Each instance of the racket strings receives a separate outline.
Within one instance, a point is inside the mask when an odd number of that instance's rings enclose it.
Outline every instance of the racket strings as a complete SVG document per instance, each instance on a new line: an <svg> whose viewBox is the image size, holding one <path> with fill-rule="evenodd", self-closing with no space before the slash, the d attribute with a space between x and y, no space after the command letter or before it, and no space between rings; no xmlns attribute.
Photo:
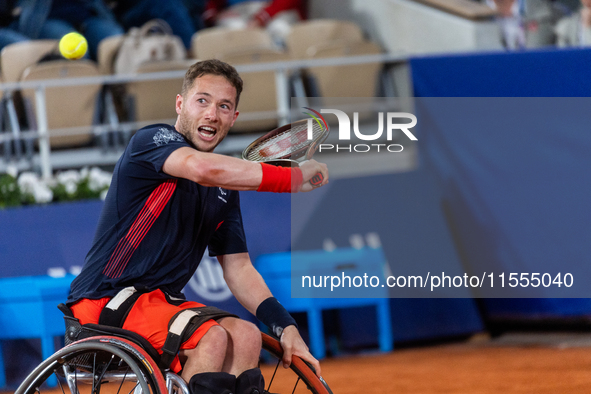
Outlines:
<svg viewBox="0 0 591 394"><path fill-rule="evenodd" d="M313 138L308 140L308 129L307 124L301 124L269 138L254 146L248 154L247 159L253 161L261 161L265 160L287 158L301 151L312 144L317 137L323 133L324 129L317 124L313 124L312 130Z"/></svg>

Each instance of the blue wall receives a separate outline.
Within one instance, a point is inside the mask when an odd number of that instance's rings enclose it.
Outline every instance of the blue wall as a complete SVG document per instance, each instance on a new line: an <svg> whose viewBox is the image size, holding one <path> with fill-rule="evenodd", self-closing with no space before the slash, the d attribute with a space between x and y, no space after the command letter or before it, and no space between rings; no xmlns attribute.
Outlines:
<svg viewBox="0 0 591 394"><path fill-rule="evenodd" d="M415 58L411 60L412 76L420 119L421 136L426 145L422 152L423 158L438 179L464 264L474 266L483 265L511 272L541 272L545 269L555 269L563 272L578 271L575 281L586 288L591 264L591 229L588 222L591 217L590 163L591 136L588 131L591 88L591 50L587 49L524 52ZM586 297L575 299L557 299L542 295L536 299L487 299L484 303L487 318L507 317L527 320L548 317L591 315L591 301L585 293L577 292L573 297ZM423 99L435 97L451 97L459 99L446 100ZM497 97L488 100L482 97Z"/></svg>

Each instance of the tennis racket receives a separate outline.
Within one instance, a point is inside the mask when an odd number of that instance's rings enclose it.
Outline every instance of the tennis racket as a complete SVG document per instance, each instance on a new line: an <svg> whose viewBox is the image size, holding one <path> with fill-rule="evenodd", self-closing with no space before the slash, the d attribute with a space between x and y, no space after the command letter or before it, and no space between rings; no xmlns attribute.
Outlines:
<svg viewBox="0 0 591 394"><path fill-rule="evenodd" d="M288 167L297 166L302 162L311 159L321 143L325 140L329 133L328 125L319 121L310 119L305 119L289 124L285 125L271 131L254 141L243 151L242 155L243 159L251 161L262 162L269 164ZM324 180L323 175L319 172L310 179L310 184L314 187L320 186Z"/></svg>

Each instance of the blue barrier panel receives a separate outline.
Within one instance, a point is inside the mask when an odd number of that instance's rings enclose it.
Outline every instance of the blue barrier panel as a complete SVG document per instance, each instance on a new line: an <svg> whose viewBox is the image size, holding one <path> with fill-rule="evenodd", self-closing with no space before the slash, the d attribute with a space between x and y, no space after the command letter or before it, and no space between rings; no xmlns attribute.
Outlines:
<svg viewBox="0 0 591 394"><path fill-rule="evenodd" d="M0 210L0 277L31 275L45 275L50 267L62 267L67 271L73 266L82 266L93 239L102 206L102 201L84 201L79 202L32 206Z"/></svg>
<svg viewBox="0 0 591 394"><path fill-rule="evenodd" d="M293 250L313 250L321 248L325 239L329 238L339 247L349 246L351 236L359 235L365 241L369 235L378 235L392 274L415 274L421 270L425 274L434 266L446 272L463 272L440 206L440 193L434 176L423 167L415 171L358 178L332 180L328 186L323 188L321 198L314 193L298 194L293 197L292 208L297 215L307 215L306 223L298 223ZM428 291L418 290L414 295L425 299L389 298L392 318L393 335L396 340L417 340L462 335L480 331L483 327L476 304L472 298L454 299L432 299ZM342 339L345 345L352 347L364 345L375 340L375 334L367 336L365 332L377 332L375 320L368 317L372 311L339 311Z"/></svg>
<svg viewBox="0 0 591 394"><path fill-rule="evenodd" d="M346 275L353 276L360 274L374 275L384 280L387 262L381 248L365 248L360 249L346 248L338 248L329 252L323 250L315 251L304 251L263 255L256 260L255 266L264 278L271 291L288 311L293 313L302 312L307 313L311 352L318 359L324 358L326 354L324 323L321 311L331 309L348 309L361 306L372 306L376 313L376 317L373 321L378 327L376 338L381 351L387 352L393 349L392 319L390 312L387 289L381 288L381 294L372 293L380 298L326 298L324 292L314 292L319 288L312 285L304 289L293 283L294 278L298 282L300 274L316 276L332 275L337 271L345 271Z"/></svg>
<svg viewBox="0 0 591 394"><path fill-rule="evenodd" d="M47 358L54 353L54 337L65 335L65 326L62 313L55 307L67 297L70 284L74 277L72 274L61 278L54 278L47 276L38 276L7 278L0 278L0 340L31 338L41 338L42 358ZM5 365L2 361L2 345L0 341L0 366L4 367L0 371L0 387L6 386ZM49 383L56 384L55 377Z"/></svg>
<svg viewBox="0 0 591 394"><path fill-rule="evenodd" d="M588 241L575 241L588 238L588 219L591 213L588 202L588 147L591 142L588 131L583 127L572 127L571 120L563 118L562 124L552 128L550 122L533 127L522 127L518 132L512 127L496 127L493 133L476 128L451 127L447 128L428 127L422 132L427 146L424 151L433 171L443 186L443 197L461 247L460 253L467 263L495 260L498 268L510 272L539 272L538 263L553 257L566 269L573 263L589 266ZM571 49L508 53L427 57L410 59L415 96L424 97L589 97L591 93L591 49ZM488 317L532 318L585 316L591 313L591 299L483 300ZM522 121L521 115L505 108L496 114L496 122L503 119L512 124ZM523 201L512 219L507 209L515 207L501 202L513 196ZM533 215L527 213L547 206L545 213ZM497 245L491 248L477 248L487 243ZM544 243L530 242L536 239L547 239ZM550 230L556 237L544 236ZM545 179L547 188L540 192ZM532 221L538 222L539 226L531 226ZM580 114L589 112L587 107Z"/></svg>
<svg viewBox="0 0 591 394"><path fill-rule="evenodd" d="M588 67L591 62L591 49L570 49L568 50L547 50L505 53L475 54L412 58L410 62L414 94L418 97L591 97L591 72Z"/></svg>

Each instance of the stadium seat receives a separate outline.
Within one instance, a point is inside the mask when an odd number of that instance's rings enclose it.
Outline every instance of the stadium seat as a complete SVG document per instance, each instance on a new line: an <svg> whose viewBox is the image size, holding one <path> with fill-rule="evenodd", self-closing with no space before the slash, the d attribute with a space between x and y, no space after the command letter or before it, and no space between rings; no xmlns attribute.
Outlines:
<svg viewBox="0 0 591 394"><path fill-rule="evenodd" d="M45 88L47 123L49 129L50 143L53 148L71 147L89 144L93 139L94 135L90 128L93 123L98 95L101 88L101 83L87 85L56 87ZM68 60L55 60L31 65L24 70L20 81L28 81L54 79L64 79L82 77L94 77L100 75L95 63L85 60L81 60L73 62ZM27 107L31 109L29 116L30 129L36 129L35 106L35 91L31 89L21 91ZM75 127L89 127L85 130L78 130L69 135L51 135L60 133L55 129Z"/></svg>
<svg viewBox="0 0 591 394"><path fill-rule="evenodd" d="M286 46L291 56L296 59L309 58L308 49L319 44L332 42L336 40L343 42L360 42L364 40L363 33L359 26L352 22L327 19L317 19L303 22L293 25L292 29L286 40Z"/></svg>
<svg viewBox="0 0 591 394"><path fill-rule="evenodd" d="M154 81L140 81L127 84L127 94L131 97L133 102L132 108L132 120L142 122L152 122L156 121L173 123L177 116L175 108L175 99L177 94L180 94L183 80L183 76L173 79L165 79ZM181 61L162 61L145 63L139 66L138 73L150 73L166 71L186 71L190 65L194 63L194 60L183 60Z"/></svg>
<svg viewBox="0 0 591 394"><path fill-rule="evenodd" d="M313 67L307 69L308 75L314 79L319 94L324 97L375 97L379 73L383 66L381 62L365 64ZM350 56L373 55L382 53L381 48L377 44L370 42L356 42L334 41L333 42L315 45L308 48L308 58L315 59L319 58L342 57Z"/></svg>
<svg viewBox="0 0 591 394"><path fill-rule="evenodd" d="M31 65L36 63L43 57L57 49L58 44L58 40L32 40L15 43L4 47L0 53L0 66L5 82L16 82L20 80L25 69Z"/></svg>
<svg viewBox="0 0 591 394"><path fill-rule="evenodd" d="M194 35L192 39L191 51L194 58L203 59L219 58L225 54L245 50L274 49L274 45L271 37L266 30L260 29L252 29L236 30L225 28L215 27L201 30Z"/></svg>
<svg viewBox="0 0 591 394"><path fill-rule="evenodd" d="M367 55L383 53L381 49L377 44L365 41L361 28L353 22L324 19L303 22L293 26L292 30L286 41L288 51L293 59L311 59ZM379 73L382 67L382 63L374 63L346 66L329 66L304 69L303 78L308 80L309 96L335 97L371 97L375 96Z"/></svg>
<svg viewBox="0 0 591 394"><path fill-rule="evenodd" d="M124 37L123 35L114 35L106 38L100 41L97 51L97 59L99 71L103 74L108 75L114 73L113 67L114 59L117 52L120 46L123 41Z"/></svg>
<svg viewBox="0 0 591 394"><path fill-rule="evenodd" d="M4 47L0 53L0 68L2 72L4 82L10 83L19 81L25 69L32 64L36 63L42 58L56 49L58 44L58 40L30 40L11 44ZM20 94L14 94L14 91L4 91L3 104L8 118L10 130L12 134L16 139L12 144L8 143L5 144L5 157L9 160L13 154L15 159L21 159L23 152L23 146L19 141L21 129L19 118L25 117L21 112L17 111L17 108L22 108L22 104ZM33 139L27 139L24 146L28 158L31 158L33 153Z"/></svg>
<svg viewBox="0 0 591 394"><path fill-rule="evenodd" d="M278 122L276 117L277 105L277 97L275 75L273 71L258 72L240 73L244 83L244 88L238 108L241 114L232 129L233 132L269 131L277 126ZM219 58L235 66L239 65L270 62L283 61L288 60L289 56L285 53L277 51L273 49L251 49L225 54ZM270 119L244 120L250 113L269 111Z"/></svg>

